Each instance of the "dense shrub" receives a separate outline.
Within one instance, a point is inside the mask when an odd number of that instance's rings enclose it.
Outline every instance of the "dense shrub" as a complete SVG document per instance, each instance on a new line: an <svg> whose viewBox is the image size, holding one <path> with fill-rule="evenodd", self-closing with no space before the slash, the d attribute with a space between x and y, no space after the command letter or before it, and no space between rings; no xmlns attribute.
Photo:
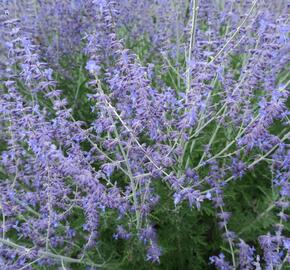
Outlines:
<svg viewBox="0 0 290 270"><path fill-rule="evenodd" d="M290 256L289 219L290 176L289 119L289 20L287 12L289 5L285 0L262 1L182 0L70 0L1 0L0 84L0 216L0 269L222 269L259 269L274 270L289 269Z"/></svg>

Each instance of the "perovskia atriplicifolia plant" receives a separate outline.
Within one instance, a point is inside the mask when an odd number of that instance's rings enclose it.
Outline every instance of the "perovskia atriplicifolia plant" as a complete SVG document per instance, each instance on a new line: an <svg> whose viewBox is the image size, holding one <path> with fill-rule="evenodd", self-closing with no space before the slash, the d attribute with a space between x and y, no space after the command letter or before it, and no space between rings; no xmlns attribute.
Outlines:
<svg viewBox="0 0 290 270"><path fill-rule="evenodd" d="M180 0L121 0L61 0L2 0L0 19L0 189L0 265L3 270L38 269L161 269L279 270L288 269L290 260L289 215L290 180L289 116L289 72L290 45L289 4L284 0L265 1Z"/></svg>

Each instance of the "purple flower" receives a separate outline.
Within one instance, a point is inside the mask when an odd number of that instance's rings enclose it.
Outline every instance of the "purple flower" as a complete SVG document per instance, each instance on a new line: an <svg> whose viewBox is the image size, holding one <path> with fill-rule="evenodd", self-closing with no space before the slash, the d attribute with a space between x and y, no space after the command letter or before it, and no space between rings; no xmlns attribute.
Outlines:
<svg viewBox="0 0 290 270"><path fill-rule="evenodd" d="M98 75L99 75L100 70L100 66L98 66L96 62L93 60L89 60L86 65L86 69L92 74L97 76Z"/></svg>
<svg viewBox="0 0 290 270"><path fill-rule="evenodd" d="M119 225L118 227L117 225L117 232L113 235L114 239L122 239L127 240L131 238L131 233L127 232L123 227L124 226Z"/></svg>
<svg viewBox="0 0 290 270"><path fill-rule="evenodd" d="M222 253L220 254L218 255L220 256L214 256L210 257L210 263L215 265L216 268L220 270L231 270L232 268L229 263L225 260L225 257L223 253Z"/></svg>
<svg viewBox="0 0 290 270"><path fill-rule="evenodd" d="M239 256L240 268L243 269L249 269L247 270L253 269L254 254L255 250L253 247L251 247L248 245L242 240L241 239L239 245L238 243L239 249Z"/></svg>
<svg viewBox="0 0 290 270"><path fill-rule="evenodd" d="M159 259L161 255L161 251L159 247L154 242L148 247L147 251L146 260L150 261L154 263L160 263L160 259Z"/></svg>

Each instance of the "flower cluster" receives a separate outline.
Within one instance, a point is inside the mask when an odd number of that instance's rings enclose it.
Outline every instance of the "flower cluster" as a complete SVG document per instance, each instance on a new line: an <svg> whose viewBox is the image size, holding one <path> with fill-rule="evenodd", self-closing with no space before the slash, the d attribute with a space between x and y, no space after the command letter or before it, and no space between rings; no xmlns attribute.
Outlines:
<svg viewBox="0 0 290 270"><path fill-rule="evenodd" d="M144 0L20 1L4 1L0 3L1 10L0 19L0 189L0 269L59 269L83 269L74 267L114 267L116 260L121 265L126 260L133 261L131 252L140 253L145 262L164 266L162 259L169 250L162 245L167 241L158 233L165 226L158 216L163 210L176 221L185 211L204 218L204 212L210 213L221 237L217 241L223 252L213 249L211 254L201 254L207 261L207 266L222 270L239 269L283 269L290 261L289 229L286 225L289 220L290 175L289 120L289 40L290 28L287 16L287 3L278 0L271 13L264 1L165 0L149 1ZM270 211L273 215L273 222L258 232L255 238L246 235L247 228L235 232L235 209L228 194L236 188L235 197L251 174L261 171L272 204L253 221L259 221ZM131 246L121 259L116 255L127 243ZM87 109L75 105L80 98ZM256 177L253 187L261 185Z"/></svg>

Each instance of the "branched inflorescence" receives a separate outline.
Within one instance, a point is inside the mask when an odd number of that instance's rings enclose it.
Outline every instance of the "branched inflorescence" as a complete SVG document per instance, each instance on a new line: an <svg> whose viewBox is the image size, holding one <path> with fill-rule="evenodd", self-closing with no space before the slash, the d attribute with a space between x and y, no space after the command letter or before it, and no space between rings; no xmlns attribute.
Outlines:
<svg viewBox="0 0 290 270"><path fill-rule="evenodd" d="M133 1L94 0L72 1L1 1L0 86L0 178L0 216L0 269L45 269L40 267L66 268L74 265L120 269L112 261L117 260L118 248L110 242L135 244L145 261L163 265L162 256L169 252L163 245L166 241L158 234L164 224L158 215L163 212L177 220L185 211L203 216L203 210L212 214L212 224L219 229L221 252L216 245L211 254L206 253L207 266L219 269L282 269L290 262L289 219L290 175L289 122L289 25L285 1L276 0L271 12L264 1L209 1L203 0L183 1ZM256 176L254 185L267 188L270 205L263 213L258 213L257 222L271 211L273 221L251 238L244 233L253 227L235 231L235 207L231 200L231 192L237 195L252 175L261 171L262 179ZM81 97L89 110L86 116L76 104ZM71 94L63 82L69 81L77 85L76 93ZM106 242L115 247L108 256ZM131 251L123 256L131 263Z"/></svg>

